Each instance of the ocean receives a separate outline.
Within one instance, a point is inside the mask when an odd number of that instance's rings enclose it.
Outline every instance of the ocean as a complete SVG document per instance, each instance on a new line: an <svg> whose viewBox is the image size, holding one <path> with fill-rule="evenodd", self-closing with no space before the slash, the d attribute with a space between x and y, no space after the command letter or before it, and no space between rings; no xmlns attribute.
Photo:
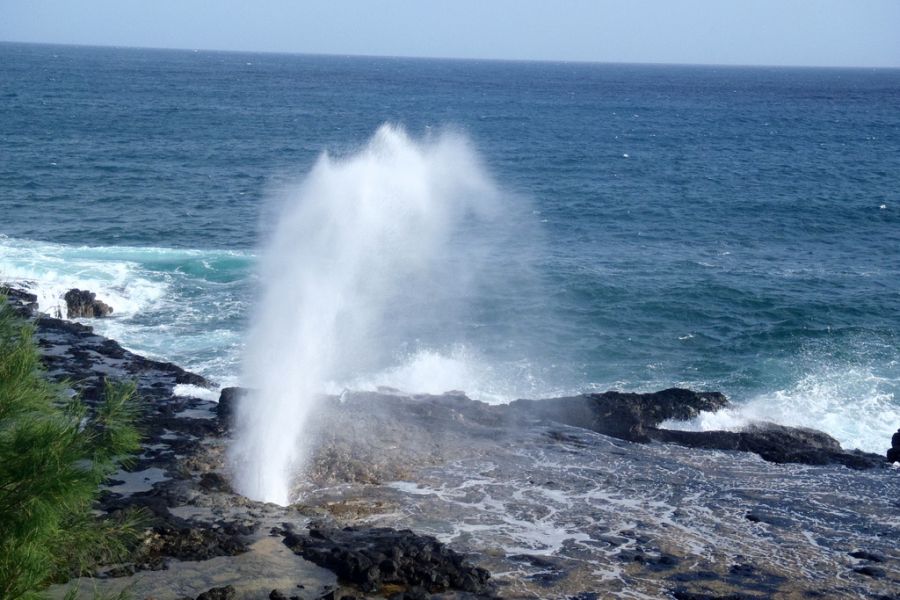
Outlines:
<svg viewBox="0 0 900 600"><path fill-rule="evenodd" d="M69 287L89 288L116 310L114 316L91 324L133 351L180 364L225 386L245 383L248 336L280 288L271 281L316 275L305 294L283 293L274 325L286 336L336 303L309 303L318 287L342 302L330 328L304 339L327 340L336 365L316 378L325 392L389 386L417 393L456 389L489 402L607 390L648 391L674 386L723 391L736 408L683 426L698 428L736 427L754 418L823 429L849 447L883 453L900 421L900 70L631 65L289 55L0 44L0 281L29 285L44 310L53 314ZM387 203L363 210L337 193L354 182L382 179L387 168L388 197L407 173L424 173L425 191L414 215ZM366 258L348 280L346 248ZM373 247L359 242L387 231ZM475 218L490 196L490 215ZM295 365L302 378L309 363Z"/></svg>

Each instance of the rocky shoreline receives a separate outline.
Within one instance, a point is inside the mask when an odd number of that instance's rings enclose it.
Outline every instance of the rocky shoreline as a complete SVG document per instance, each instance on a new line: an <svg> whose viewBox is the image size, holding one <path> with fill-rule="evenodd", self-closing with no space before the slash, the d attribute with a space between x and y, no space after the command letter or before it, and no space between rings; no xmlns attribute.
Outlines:
<svg viewBox="0 0 900 600"><path fill-rule="evenodd" d="M85 590L112 592L127 588L133 598L528 598L672 597L677 599L842 597L897 598L900 587L900 475L883 456L846 450L822 432L762 424L737 432L689 432L661 428L663 422L726 407L724 395L673 389L650 394L605 393L491 406L452 392L440 396L408 395L392 389L322 398L309 435L313 458L296 491L302 501L287 508L254 502L233 493L223 458L240 389L226 388L217 402L191 396L191 390L215 388L212 383L173 364L144 358L93 332L88 325L37 314L34 296L13 288L7 295L22 314L33 319L48 375L77 389L88 405L99 398L104 378L136 380L143 407L144 451L134 465L111 480L101 502L104 512L142 506L152 517L152 525L132 564L105 567L94 579L75 582ZM887 457L897 457L900 431ZM50 591L62 598L64 586Z"/></svg>

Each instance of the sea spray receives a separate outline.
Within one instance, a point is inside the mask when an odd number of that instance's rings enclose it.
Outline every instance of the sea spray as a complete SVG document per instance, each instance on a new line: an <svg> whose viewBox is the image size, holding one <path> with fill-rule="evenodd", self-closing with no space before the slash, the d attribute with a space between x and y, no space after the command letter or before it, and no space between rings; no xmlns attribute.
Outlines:
<svg viewBox="0 0 900 600"><path fill-rule="evenodd" d="M812 428L826 432L838 440L843 447L883 454L900 420L900 411L894 393L898 381L880 372L874 365L858 364L830 364L824 357L820 364L811 365L808 373L800 375L792 385L784 389L763 392L715 413L701 413L696 419L689 421L666 421L662 426L667 428L700 431L731 430L737 432L753 422L773 422L787 426Z"/></svg>
<svg viewBox="0 0 900 600"><path fill-rule="evenodd" d="M244 364L244 382L253 390L238 407L238 431L229 455L238 491L251 498L282 504L290 502L292 481L301 470L308 449L303 436L304 426L320 394L336 381L381 365L384 359L428 329L454 330L471 289L479 284L479 254L498 249L485 239L498 241L504 237L491 234L500 225L508 233L509 214L505 212L501 195L464 136L450 131L413 141L401 128L384 125L358 153L338 159L324 154L300 185L286 193L274 233L260 260L261 298L249 336Z"/></svg>

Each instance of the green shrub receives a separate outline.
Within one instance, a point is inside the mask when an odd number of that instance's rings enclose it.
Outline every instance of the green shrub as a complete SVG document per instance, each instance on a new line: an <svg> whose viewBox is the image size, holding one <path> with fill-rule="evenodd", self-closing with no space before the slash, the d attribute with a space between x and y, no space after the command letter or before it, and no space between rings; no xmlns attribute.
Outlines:
<svg viewBox="0 0 900 600"><path fill-rule="evenodd" d="M135 424L135 385L131 383L106 383L104 402L89 411L77 398L69 398L64 386L50 382L43 373L31 326L16 315L4 298L0 295L0 599L38 598L40 590L53 582L88 573L98 564L121 559L137 532L134 514L101 519L93 511L103 481L139 448L139 436Z"/></svg>

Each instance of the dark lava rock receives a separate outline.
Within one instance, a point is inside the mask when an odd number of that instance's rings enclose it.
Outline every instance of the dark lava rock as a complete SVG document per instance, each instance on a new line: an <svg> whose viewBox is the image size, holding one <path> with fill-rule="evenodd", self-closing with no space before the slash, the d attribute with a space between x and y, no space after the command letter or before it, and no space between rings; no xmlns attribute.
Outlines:
<svg viewBox="0 0 900 600"><path fill-rule="evenodd" d="M655 571L661 571L673 569L678 563L677 558L671 555L662 553L658 557L647 553L639 549L630 549L619 552L616 556L620 561L627 562L634 562L642 564L649 569Z"/></svg>
<svg viewBox="0 0 900 600"><path fill-rule="evenodd" d="M563 424L634 442L660 441L694 448L754 452L769 462L820 465L841 464L858 470L886 466L885 457L874 454L843 450L837 440L820 431L762 423L750 425L740 431L681 431L658 428L665 420L690 420L705 411L714 412L728 405L728 400L720 393L673 388L658 392L642 394L610 391L605 393L537 400L519 399L507 405L490 406L457 394L405 397L376 393L354 394L339 400L335 397L324 403L324 414L344 415L344 419L329 420L316 416L319 423L331 422L330 427L346 427L346 415L367 414L367 422L377 418L381 422L376 429L387 432L396 429L403 435L426 428L431 440L437 433L447 438L455 434L462 436L492 436L519 426L537 423ZM220 419L231 419L233 401L242 390L226 387L220 406ZM569 444L585 443L569 433L552 431L547 435ZM347 456L355 454L346 448L340 465L347 465ZM428 447L427 439L420 444L406 444L412 447ZM367 457L378 461L378 452L368 452ZM366 481L359 477L349 480Z"/></svg>
<svg viewBox="0 0 900 600"><path fill-rule="evenodd" d="M230 585L222 587L213 588L198 595L196 600L233 600L236 596L236 591L234 587Z"/></svg>
<svg viewBox="0 0 900 600"><path fill-rule="evenodd" d="M735 563L729 569L729 574L736 577L754 577L757 573L757 569L752 564L746 563Z"/></svg>
<svg viewBox="0 0 900 600"><path fill-rule="evenodd" d="M415 587L408 590L393 595L389 597L389 600L429 600L430 596L423 588Z"/></svg>
<svg viewBox="0 0 900 600"><path fill-rule="evenodd" d="M139 355L130 354L128 369L132 374L137 375L147 372L154 372L163 373L173 376L176 384L187 384L209 389L214 385L202 376L187 371L175 364L166 362L149 359Z"/></svg>
<svg viewBox="0 0 900 600"><path fill-rule="evenodd" d="M93 333L92 327L78 323L50 317L40 317L37 321L39 332L55 333L66 336L71 337L74 342L81 338L85 338ZM117 343L111 340L113 343Z"/></svg>
<svg viewBox="0 0 900 600"><path fill-rule="evenodd" d="M269 595L269 600L288 600L288 597L283 593L276 589L273 589Z"/></svg>
<svg viewBox="0 0 900 600"><path fill-rule="evenodd" d="M108 316L113 313L113 308L101 301L96 299L96 294L86 290L81 290L73 288L66 293L64 297L67 307L67 318L99 318Z"/></svg>
<svg viewBox="0 0 900 600"><path fill-rule="evenodd" d="M139 509L155 519L155 522L168 522L174 518L168 509L175 504L154 490L148 493L138 493L128 496L123 497L116 494L106 497L102 500L101 504L104 509L109 512L120 510L125 510L130 508Z"/></svg>
<svg viewBox="0 0 900 600"><path fill-rule="evenodd" d="M887 452L887 460L889 463L900 462L900 428L893 436L891 441L892 446Z"/></svg>
<svg viewBox="0 0 900 600"><path fill-rule="evenodd" d="M745 516L746 519L754 523L763 523L777 527L784 528L791 526L791 522L787 519L767 512L756 510L748 512Z"/></svg>
<svg viewBox="0 0 900 600"><path fill-rule="evenodd" d="M689 571L675 574L669 578L671 581L680 582L712 581L716 581L720 579L720 576L715 571L701 570L694 571Z"/></svg>
<svg viewBox="0 0 900 600"><path fill-rule="evenodd" d="M825 433L811 429L787 427L770 423L761 423L748 426L739 432L723 431L682 431L659 429L650 431L651 437L656 440L696 448L753 452L770 462L779 463L798 463L816 465L839 464L858 469L872 468L885 465L882 456L857 451L849 452L842 449L838 441Z"/></svg>
<svg viewBox="0 0 900 600"><path fill-rule="evenodd" d="M863 575L874 578L881 578L885 577L886 573L883 569L877 567L869 566L861 566L853 569L854 572Z"/></svg>
<svg viewBox="0 0 900 600"><path fill-rule="evenodd" d="M789 427L768 423L750 425L741 431L684 431L660 429L659 425L667 420L690 420L704 411L714 412L729 405L725 396L716 392L696 392L684 389L673 388L658 392L645 394L609 392L543 400L519 400L497 410L506 410L519 420L540 419L581 428L633 442L648 442L653 440L696 448L753 452L770 462L811 464L816 465L839 464L858 469L884 466L884 458L874 454L843 450L837 440L822 432L810 429Z"/></svg>
<svg viewBox="0 0 900 600"><path fill-rule="evenodd" d="M859 550L848 553L850 557L871 562L881 563L885 560L883 556L877 554L862 550Z"/></svg>
<svg viewBox="0 0 900 600"><path fill-rule="evenodd" d="M565 567L565 562L554 557L549 557L524 554L518 554L507 557L512 561L521 562L540 570L536 573L526 576L527 580L546 586L552 586L569 575Z"/></svg>
<svg viewBox="0 0 900 600"><path fill-rule="evenodd" d="M203 561L219 556L232 556L246 552L248 548L239 531L218 530L206 528L161 526L155 528L142 547L140 562L148 568L153 569L164 568L164 558L192 561Z"/></svg>
<svg viewBox="0 0 900 600"><path fill-rule="evenodd" d="M701 411L715 411L728 405L727 397L717 392L696 392L684 389L672 388L658 392L643 394L609 391L604 393L542 400L517 400L509 405L509 410L524 417L545 419L631 441L647 442L652 439L648 431L669 419L688 420L698 416Z"/></svg>
<svg viewBox="0 0 900 600"><path fill-rule="evenodd" d="M737 593L720 595L712 593L695 592L680 588L673 591L672 595L677 600L758 600L759 596L738 594Z"/></svg>
<svg viewBox="0 0 900 600"><path fill-rule="evenodd" d="M347 528L343 529L327 528L312 528L307 536L288 532L283 542L302 558L335 572L342 582L357 585L363 592L377 592L386 584L403 586L408 589L420 587L432 593L456 590L492 598L492 587L488 582L490 574L484 569L470 565L465 558L430 536L418 535L409 530L397 530L389 528Z"/></svg>
<svg viewBox="0 0 900 600"><path fill-rule="evenodd" d="M171 378L173 384L189 384L209 389L214 385L201 376L187 371L172 363L154 360L132 353L113 340L94 335L92 327L75 322L42 316L35 321L39 341L43 338L50 338L70 348L65 357L44 356L44 361L49 370L66 369L65 375L71 380L82 381L96 374L98 356L123 361L121 378L143 378L157 380L161 378ZM146 389L142 389L140 395L147 396ZM172 390L167 390L164 395L169 397Z"/></svg>
<svg viewBox="0 0 900 600"><path fill-rule="evenodd" d="M215 491L229 493L233 493L231 486L225 477L218 473L212 472L201 474L199 483L199 487L205 491Z"/></svg>
<svg viewBox="0 0 900 600"><path fill-rule="evenodd" d="M346 590L330 590L317 598L317 600L359 600L359 597L355 594L346 593ZM392 596L392 600L396 597ZM292 599L296 597L292 597Z"/></svg>
<svg viewBox="0 0 900 600"><path fill-rule="evenodd" d="M0 296L5 296L9 304L20 316L29 317L36 313L38 308L37 299L36 295L25 291L0 285Z"/></svg>
<svg viewBox="0 0 900 600"><path fill-rule="evenodd" d="M226 387L221 390L216 410L219 427L224 431L230 430L234 425L234 421L237 410L237 404L241 398L246 395L247 390L239 387Z"/></svg>

